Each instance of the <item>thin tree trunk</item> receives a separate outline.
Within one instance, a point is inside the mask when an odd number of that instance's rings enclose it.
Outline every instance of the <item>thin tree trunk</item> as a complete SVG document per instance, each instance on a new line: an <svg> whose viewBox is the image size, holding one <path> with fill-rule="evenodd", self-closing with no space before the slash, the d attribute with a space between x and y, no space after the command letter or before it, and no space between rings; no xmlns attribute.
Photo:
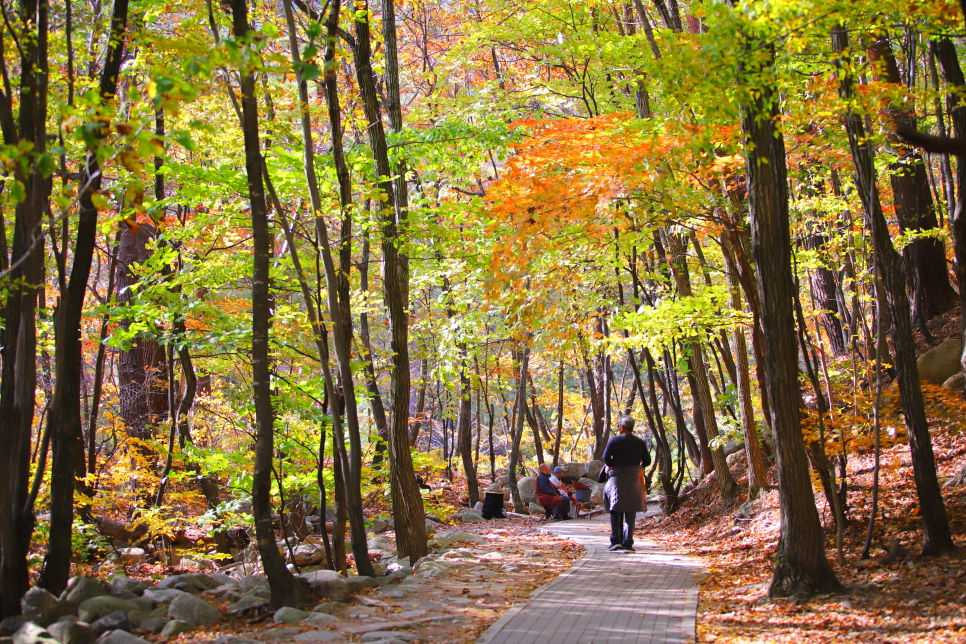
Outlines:
<svg viewBox="0 0 966 644"><path fill-rule="evenodd" d="M252 222L253 264L252 301L252 367L256 430L256 439L252 493L252 503L257 543L263 567L271 588L271 605L276 608L287 606L301 607L309 600L308 583L292 575L277 547L273 528L270 496L274 446L274 413L270 377L269 333L271 321L269 272L271 260L271 239L263 181L263 164L260 151L258 113L254 74L251 69L242 69L241 74L241 101L246 171ZM246 0L231 0L234 37L246 42L250 29Z"/></svg>
<svg viewBox="0 0 966 644"><path fill-rule="evenodd" d="M529 347L525 345L520 361L520 367L517 393L515 418L512 427L512 440L509 454L508 471L508 482L515 513L525 513L525 508L519 490L516 477L517 467L519 463L519 453L524 421L522 409L526 406L526 388L530 351Z"/></svg>

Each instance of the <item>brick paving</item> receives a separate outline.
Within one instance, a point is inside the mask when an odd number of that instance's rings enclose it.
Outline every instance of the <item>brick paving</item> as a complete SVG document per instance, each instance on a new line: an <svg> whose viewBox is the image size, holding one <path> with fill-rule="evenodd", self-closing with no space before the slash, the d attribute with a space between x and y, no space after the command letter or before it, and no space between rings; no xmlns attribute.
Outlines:
<svg viewBox="0 0 966 644"><path fill-rule="evenodd" d="M544 529L579 542L587 549L586 556L572 568L533 594L527 604L513 608L485 632L477 644L676 644L694 641L698 591L694 580L701 566L692 558L664 553L653 544L635 539L636 553L607 553L609 545L609 516L605 514L595 520L581 520L547 524Z"/></svg>

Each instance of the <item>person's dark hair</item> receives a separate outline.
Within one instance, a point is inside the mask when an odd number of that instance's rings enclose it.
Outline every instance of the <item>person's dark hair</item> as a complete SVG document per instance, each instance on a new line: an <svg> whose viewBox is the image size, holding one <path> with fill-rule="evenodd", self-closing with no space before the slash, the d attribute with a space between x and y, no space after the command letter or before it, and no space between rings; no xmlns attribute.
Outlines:
<svg viewBox="0 0 966 644"><path fill-rule="evenodd" d="M627 414L625 414L620 416L617 423L619 427L625 431L629 432L633 432L635 423L633 417Z"/></svg>

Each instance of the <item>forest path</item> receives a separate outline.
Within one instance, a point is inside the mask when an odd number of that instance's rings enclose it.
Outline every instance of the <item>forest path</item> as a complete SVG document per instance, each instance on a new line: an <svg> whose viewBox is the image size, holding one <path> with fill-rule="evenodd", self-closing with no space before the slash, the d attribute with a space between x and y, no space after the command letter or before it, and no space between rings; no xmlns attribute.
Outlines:
<svg viewBox="0 0 966 644"><path fill-rule="evenodd" d="M696 559L664 553L654 544L639 540L635 544L636 553L608 553L610 527L608 514L596 518L547 524L543 529L578 542L586 548L586 556L550 583L534 592L527 603L513 608L484 633L477 644L533 644L538 641L559 644L676 644L694 641L698 592L695 579L701 568ZM652 510L645 517L658 513Z"/></svg>

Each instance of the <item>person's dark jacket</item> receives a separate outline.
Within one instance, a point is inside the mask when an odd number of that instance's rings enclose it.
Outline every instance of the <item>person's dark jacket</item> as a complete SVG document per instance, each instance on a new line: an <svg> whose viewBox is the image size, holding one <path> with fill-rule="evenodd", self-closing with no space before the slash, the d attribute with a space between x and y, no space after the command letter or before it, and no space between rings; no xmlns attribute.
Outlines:
<svg viewBox="0 0 966 644"><path fill-rule="evenodd" d="M537 492L551 496L561 495L558 489L551 484L549 475L542 472L540 472L537 477L536 482Z"/></svg>
<svg viewBox="0 0 966 644"><path fill-rule="evenodd" d="M651 463L648 447L645 441L632 433L624 433L611 438L605 448L603 455L603 463L609 467L638 466L645 468Z"/></svg>

